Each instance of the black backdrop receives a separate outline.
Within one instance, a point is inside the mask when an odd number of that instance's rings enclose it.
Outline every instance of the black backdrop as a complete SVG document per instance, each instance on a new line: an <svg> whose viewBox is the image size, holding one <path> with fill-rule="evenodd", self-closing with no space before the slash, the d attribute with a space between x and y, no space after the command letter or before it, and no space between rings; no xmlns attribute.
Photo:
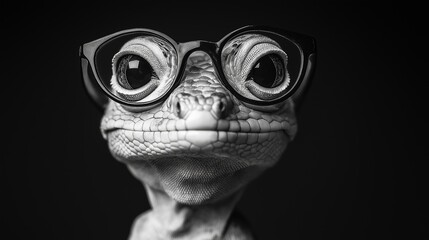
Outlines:
<svg viewBox="0 0 429 240"><path fill-rule="evenodd" d="M2 234L12 234L11 239L126 239L133 219L149 208L143 188L128 172L126 168L111 157L99 131L100 114L87 97L80 78L78 52L80 44L123 29L141 27L156 29L180 41L203 39L215 41L236 28L250 24L270 25L312 35L318 40L318 62L314 81L299 116L299 133L280 162L249 186L238 207L254 227L255 232L262 239L421 239L428 236L429 220L428 202L427 145L424 114L427 110L424 83L427 79L422 70L426 70L425 42L421 40L428 27L422 23L421 8L409 2L357 3L334 2L312 3L307 1L274 3L263 1L224 4L220 2L192 4L176 3L131 3L123 1L118 3L89 6L83 3L56 5L44 3L16 6L2 4L2 78L1 82L3 139L1 164Z"/></svg>

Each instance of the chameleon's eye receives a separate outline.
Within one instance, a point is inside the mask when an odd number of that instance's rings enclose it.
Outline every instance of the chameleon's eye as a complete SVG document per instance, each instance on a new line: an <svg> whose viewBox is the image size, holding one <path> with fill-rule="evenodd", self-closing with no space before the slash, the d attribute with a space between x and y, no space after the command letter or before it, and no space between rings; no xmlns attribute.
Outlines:
<svg viewBox="0 0 429 240"><path fill-rule="evenodd" d="M147 60L140 56L135 54L125 54L118 58L116 65L116 75L115 80L113 84L115 90L118 95L127 100L132 101L138 101L146 97L156 89L159 84L159 79L156 74L153 68Z"/></svg>
<svg viewBox="0 0 429 240"><path fill-rule="evenodd" d="M285 70L283 61L279 55L275 54L267 54L259 59L255 64L249 73L246 80L248 81L252 81L263 87L267 88L271 88L279 86L283 82L285 78Z"/></svg>
<svg viewBox="0 0 429 240"><path fill-rule="evenodd" d="M177 57L174 47L170 44L159 38L148 36L133 38L125 43L121 49L113 56L112 63L113 72L110 84L114 94L118 96L123 100L131 104L138 103L148 104L164 97L169 90L173 85L176 73Z"/></svg>
<svg viewBox="0 0 429 240"><path fill-rule="evenodd" d="M144 86L150 82L153 79L159 79L151 66L145 59L141 57L136 55L130 54L131 55L126 55L121 58L117 67L118 84L122 87L131 90L140 88Z"/></svg>
<svg viewBox="0 0 429 240"><path fill-rule="evenodd" d="M269 101L278 99L284 96L290 90L290 75L287 68L288 62L288 56L280 44L271 38L263 35L255 34L244 34L233 39L225 45L222 51L222 66L228 83L242 96L248 99L260 101Z"/></svg>

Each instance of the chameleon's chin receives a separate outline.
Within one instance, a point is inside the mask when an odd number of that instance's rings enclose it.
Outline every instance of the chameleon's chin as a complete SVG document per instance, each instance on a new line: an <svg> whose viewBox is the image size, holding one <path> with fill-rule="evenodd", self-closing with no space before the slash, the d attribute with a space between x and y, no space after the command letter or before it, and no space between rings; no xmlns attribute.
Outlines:
<svg viewBox="0 0 429 240"><path fill-rule="evenodd" d="M209 154L204 155L190 155L186 156L160 159L151 162L158 174L161 187L168 195L177 201L185 204L196 205L214 202L222 199L243 188L246 184L257 176L265 169L258 166L252 166L247 163L232 160L225 157L216 156Z"/></svg>
<svg viewBox="0 0 429 240"><path fill-rule="evenodd" d="M128 165L133 175L147 185L163 190L176 201L187 204L203 204L217 201L226 197L239 190L256 177L265 169L273 165L279 160L289 141L288 135L282 131L263 133L246 133L211 131L189 131L155 132L149 133L124 130L115 130L108 133L107 137L112 154L118 160ZM168 141L161 140L168 136Z"/></svg>

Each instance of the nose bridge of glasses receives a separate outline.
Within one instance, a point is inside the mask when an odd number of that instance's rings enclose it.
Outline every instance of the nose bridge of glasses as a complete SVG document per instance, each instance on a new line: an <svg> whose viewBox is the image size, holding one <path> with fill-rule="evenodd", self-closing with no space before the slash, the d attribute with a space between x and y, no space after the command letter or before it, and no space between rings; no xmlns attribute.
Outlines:
<svg viewBox="0 0 429 240"><path fill-rule="evenodd" d="M206 52L199 48L193 48L185 55L189 55L189 60L186 64L187 66L182 79L168 101L168 105L173 107L173 112L180 118L190 120L189 124L193 124L196 120L212 124L215 120L227 116L233 104L232 98L221 82L213 64L213 58L209 56Z"/></svg>
<svg viewBox="0 0 429 240"><path fill-rule="evenodd" d="M212 57L213 54L215 54L218 47L217 43L201 40L196 40L198 41L193 41L181 43L179 43L179 47L178 52L179 52L179 56L183 57L187 57L193 52L199 50L203 51L207 53Z"/></svg>

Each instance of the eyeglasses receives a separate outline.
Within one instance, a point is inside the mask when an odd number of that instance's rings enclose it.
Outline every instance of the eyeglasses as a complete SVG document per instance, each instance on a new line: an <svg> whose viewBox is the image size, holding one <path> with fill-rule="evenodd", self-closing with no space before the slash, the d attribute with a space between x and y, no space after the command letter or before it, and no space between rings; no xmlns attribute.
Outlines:
<svg viewBox="0 0 429 240"><path fill-rule="evenodd" d="M82 45L80 49L80 53L82 76L87 91L93 100L102 108L107 104L109 98L121 104L145 109L153 107L163 102L182 81L188 57L195 51L203 51L209 55L213 63L216 73L224 87L230 91L236 98L248 105L259 108L277 104L282 102L291 97L297 102L304 95L314 70L316 51L315 41L312 37L288 31L269 27L253 26L246 26L230 33L217 42L197 41L178 43L166 35L157 31L142 28L120 31Z"/></svg>

